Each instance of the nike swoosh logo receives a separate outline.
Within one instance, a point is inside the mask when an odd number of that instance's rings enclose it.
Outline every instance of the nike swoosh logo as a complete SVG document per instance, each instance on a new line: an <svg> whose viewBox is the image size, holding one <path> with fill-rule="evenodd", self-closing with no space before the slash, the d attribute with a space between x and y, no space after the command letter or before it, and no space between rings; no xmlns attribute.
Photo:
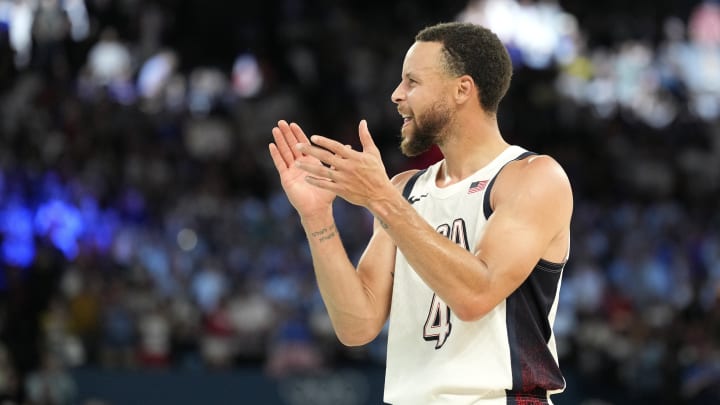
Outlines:
<svg viewBox="0 0 720 405"><path fill-rule="evenodd" d="M411 205L419 201L423 198L428 196L428 193L424 193L426 194L423 194L418 197L410 196L408 199L408 200Z"/></svg>

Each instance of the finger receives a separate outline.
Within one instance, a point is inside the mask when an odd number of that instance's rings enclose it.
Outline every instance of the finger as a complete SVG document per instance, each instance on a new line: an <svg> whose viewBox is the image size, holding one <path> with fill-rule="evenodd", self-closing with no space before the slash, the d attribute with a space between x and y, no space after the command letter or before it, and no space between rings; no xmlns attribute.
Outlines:
<svg viewBox="0 0 720 405"><path fill-rule="evenodd" d="M316 187L333 192L334 194L338 194L342 189L338 184L325 178L312 176L310 175L305 177L305 181L310 184Z"/></svg>
<svg viewBox="0 0 720 405"><path fill-rule="evenodd" d="M352 149L352 146L348 144L346 144L345 147L349 149ZM331 167L330 168L334 170L337 169L338 169L335 165L331 165Z"/></svg>
<svg viewBox="0 0 720 405"><path fill-rule="evenodd" d="M378 156L379 156L379 150L375 144L370 133L368 128L367 121L363 119L361 120L358 128L360 141L364 151L369 152Z"/></svg>
<svg viewBox="0 0 720 405"><path fill-rule="evenodd" d="M274 164L279 174L281 175L288 169L288 165L282 156L280 151L278 149L277 145L270 143L269 146L269 151Z"/></svg>
<svg viewBox="0 0 720 405"><path fill-rule="evenodd" d="M309 144L310 142L308 138L305 134L301 127L297 124L293 122L288 125L295 136L298 142L304 143L308 143Z"/></svg>
<svg viewBox="0 0 720 405"><path fill-rule="evenodd" d="M306 144L298 144L296 147L299 151L306 155L313 157L319 160L323 163L333 168L337 168L338 169L343 167L343 158L328 150L319 147Z"/></svg>
<svg viewBox="0 0 720 405"><path fill-rule="evenodd" d="M317 164L314 164L302 161L295 161L294 166L312 176L313 177L320 178L324 179L328 181L336 181L341 175L341 173L329 167Z"/></svg>
<svg viewBox="0 0 720 405"><path fill-rule="evenodd" d="M285 136L280 127L276 127L272 129L272 134L275 141L275 147L280 156L284 162L285 167L289 167L295 159L295 154L292 147L288 142ZM280 121L278 124L280 125Z"/></svg>
<svg viewBox="0 0 720 405"><path fill-rule="evenodd" d="M292 125L287 123L285 120L280 120L278 123L278 127L284 138L286 143L289 147L294 159L299 159L302 155L300 151L296 149L295 145L302 142L303 137L306 141L305 143L309 143L300 128L297 124ZM298 138L298 133L303 135ZM294 130L293 127L297 127Z"/></svg>
<svg viewBox="0 0 720 405"><path fill-rule="evenodd" d="M356 152L346 145L329 138L318 135L312 135L310 139L312 143L333 153L343 158L349 158Z"/></svg>

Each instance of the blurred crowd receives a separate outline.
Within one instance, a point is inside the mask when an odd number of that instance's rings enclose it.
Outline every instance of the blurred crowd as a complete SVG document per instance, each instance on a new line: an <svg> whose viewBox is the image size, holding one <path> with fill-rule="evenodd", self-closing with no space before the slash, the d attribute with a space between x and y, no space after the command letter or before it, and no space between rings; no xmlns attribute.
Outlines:
<svg viewBox="0 0 720 405"><path fill-rule="evenodd" d="M73 403L77 389L67 371L75 367L224 369L255 365L271 376L328 369L347 362L381 365L385 356L383 338L364 348L344 348L337 344L316 287L303 232L279 185L267 152L271 129L278 119L295 120L308 130L356 144L357 121L366 117L391 175L438 159L437 150L408 161L396 147L401 121L388 97L399 79L402 58L416 31L440 20L473 20L495 29L508 46L516 66L513 85L501 108L500 123L507 140L555 157L568 170L575 192L572 255L565 272L556 327L561 366L579 375L588 397L601 397L608 388L640 403L704 403L720 399L720 133L720 6L716 1L607 3L489 0L420 5L415 2L276 0L250 5L245 2L153 0L0 0L0 398L15 403ZM336 201L336 220L350 257L357 261L372 230L372 217L356 207Z"/></svg>

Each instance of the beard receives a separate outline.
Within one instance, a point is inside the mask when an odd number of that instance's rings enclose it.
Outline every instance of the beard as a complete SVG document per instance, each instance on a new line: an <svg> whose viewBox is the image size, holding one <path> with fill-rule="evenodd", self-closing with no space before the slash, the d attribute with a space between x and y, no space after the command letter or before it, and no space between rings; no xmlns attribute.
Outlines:
<svg viewBox="0 0 720 405"><path fill-rule="evenodd" d="M414 131L402 138L400 146L401 152L408 157L415 157L427 151L435 144L441 145L444 131L449 125L453 118L452 112L446 103L439 101L431 106L425 113L418 115L414 117Z"/></svg>

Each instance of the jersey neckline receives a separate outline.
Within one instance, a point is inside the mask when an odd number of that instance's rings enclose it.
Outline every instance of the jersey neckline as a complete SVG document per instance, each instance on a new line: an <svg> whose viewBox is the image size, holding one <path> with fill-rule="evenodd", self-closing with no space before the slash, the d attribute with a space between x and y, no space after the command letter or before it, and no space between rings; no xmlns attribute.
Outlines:
<svg viewBox="0 0 720 405"><path fill-rule="evenodd" d="M446 198L456 194L457 192L467 190L471 182L485 180L489 182L496 173L498 169L521 153L525 151L522 147L515 145L510 145L500 153L490 162L462 180L445 187L437 187L436 180L439 170L446 160L443 159L430 166L424 176L427 189L431 195L437 198Z"/></svg>

